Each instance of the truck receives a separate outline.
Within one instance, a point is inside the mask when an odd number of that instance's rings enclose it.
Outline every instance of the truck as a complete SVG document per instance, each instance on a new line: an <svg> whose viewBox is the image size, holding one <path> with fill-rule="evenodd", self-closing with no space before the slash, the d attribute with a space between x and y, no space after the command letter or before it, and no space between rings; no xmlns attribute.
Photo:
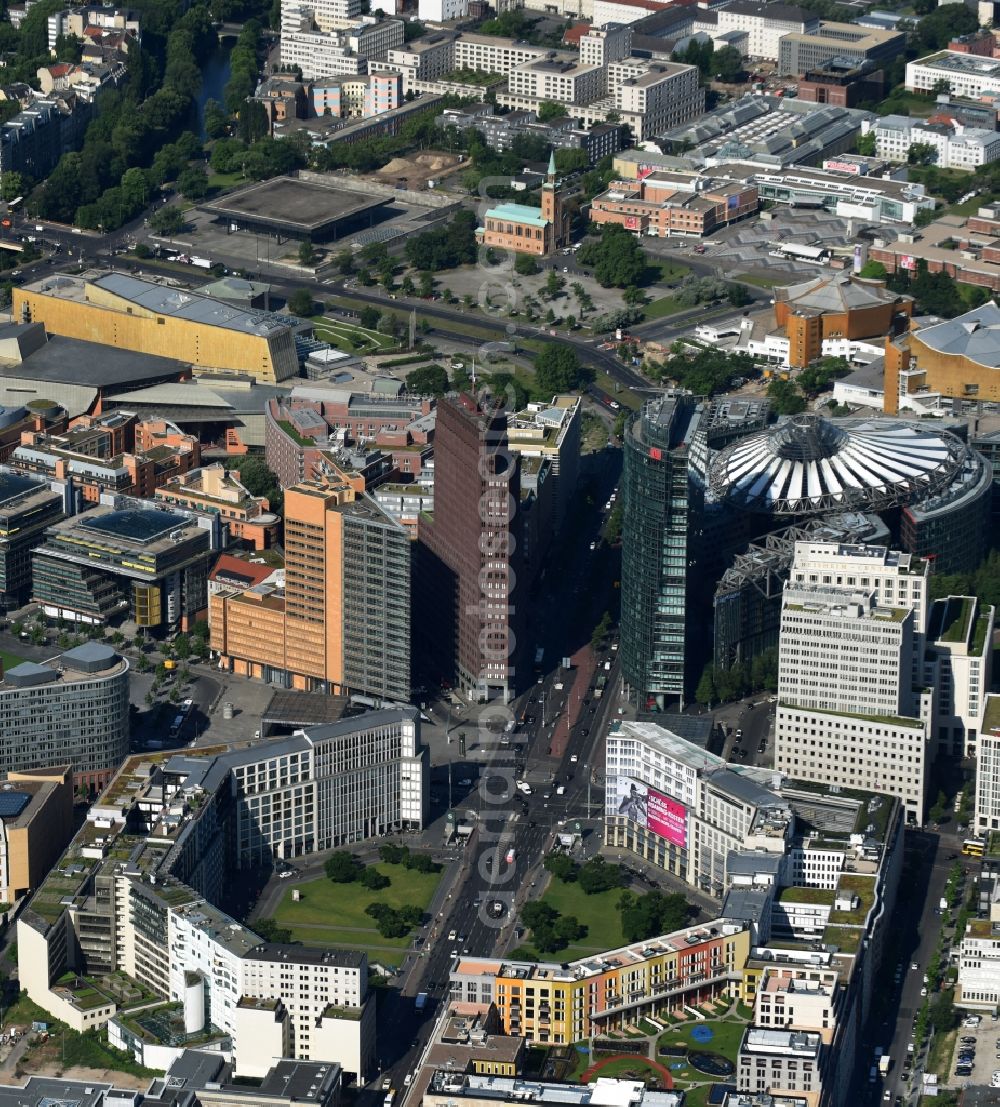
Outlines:
<svg viewBox="0 0 1000 1107"><path fill-rule="evenodd" d="M396 1095L396 1090L391 1088L386 1094L384 1100L384 1107L393 1107Z"/></svg>
<svg viewBox="0 0 1000 1107"><path fill-rule="evenodd" d="M608 677L607 672L601 671L596 683L594 694L595 698L601 698L608 681Z"/></svg>
<svg viewBox="0 0 1000 1107"><path fill-rule="evenodd" d="M505 859L507 864L513 864L515 860L515 849L512 847L508 849Z"/></svg>
<svg viewBox="0 0 1000 1107"><path fill-rule="evenodd" d="M415 1007L417 1011L423 1011L426 1006L428 998L428 992L421 992L417 994L415 1001Z"/></svg>
<svg viewBox="0 0 1000 1107"><path fill-rule="evenodd" d="M889 1071L891 1063L891 1058L888 1053L883 1052L878 1061L879 1072L883 1077L887 1075Z"/></svg>

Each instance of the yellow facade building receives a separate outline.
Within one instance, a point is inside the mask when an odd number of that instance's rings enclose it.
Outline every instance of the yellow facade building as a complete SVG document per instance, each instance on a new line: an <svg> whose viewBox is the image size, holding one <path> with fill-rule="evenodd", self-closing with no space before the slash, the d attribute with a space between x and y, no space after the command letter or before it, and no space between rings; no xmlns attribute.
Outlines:
<svg viewBox="0 0 1000 1107"><path fill-rule="evenodd" d="M75 277L61 274L13 290L13 317L23 322L40 322L49 334L84 340L139 353L172 358L201 369L238 374L271 384L297 375L299 367L292 326L272 314L242 308L192 292L179 290L117 272Z"/></svg>
<svg viewBox="0 0 1000 1107"><path fill-rule="evenodd" d="M741 997L742 973L750 953L750 929L743 921L720 919L570 963L537 963L463 956L455 960L450 975L450 998L455 1001L495 1003L505 1035L522 1035L533 1044L569 1044L634 1023L646 1015L665 1015L686 1005L696 1005L722 995L737 999Z"/></svg>

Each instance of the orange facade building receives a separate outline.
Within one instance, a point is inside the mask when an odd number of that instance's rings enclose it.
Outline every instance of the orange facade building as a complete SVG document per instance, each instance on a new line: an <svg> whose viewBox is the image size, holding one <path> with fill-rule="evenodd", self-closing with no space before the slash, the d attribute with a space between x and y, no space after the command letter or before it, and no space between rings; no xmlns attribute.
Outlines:
<svg viewBox="0 0 1000 1107"><path fill-rule="evenodd" d="M236 585L213 590L210 600L211 648L228 671L296 689L344 694L357 693L396 703L410 700L410 540L404 528L381 510L371 498L344 482L305 481L284 492L285 565L283 573L246 588Z"/></svg>
<svg viewBox="0 0 1000 1107"><path fill-rule="evenodd" d="M616 223L640 235L702 237L723 226L755 214L758 208L757 186L728 181L716 181L690 174L676 173L656 173L640 179L614 181L607 191L594 198L591 207L591 221L598 224Z"/></svg>
<svg viewBox="0 0 1000 1107"><path fill-rule="evenodd" d="M793 368L802 368L821 357L823 340L840 338L857 341L901 334L908 329L913 306L911 297L886 290L884 281L862 280L846 272L833 272L799 284L775 288L774 312L776 325L785 332L789 342L789 365Z"/></svg>

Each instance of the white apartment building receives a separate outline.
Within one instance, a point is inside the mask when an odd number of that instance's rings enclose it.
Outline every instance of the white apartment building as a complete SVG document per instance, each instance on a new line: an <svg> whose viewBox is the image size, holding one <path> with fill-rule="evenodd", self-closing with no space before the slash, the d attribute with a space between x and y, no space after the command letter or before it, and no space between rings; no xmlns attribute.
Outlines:
<svg viewBox="0 0 1000 1107"><path fill-rule="evenodd" d="M471 33L463 33L456 38L454 45L454 69L468 69L503 75L511 73L515 68L533 60L539 60L548 57L552 52L514 39ZM572 59L573 55L566 55L567 60Z"/></svg>
<svg viewBox="0 0 1000 1107"><path fill-rule="evenodd" d="M992 606L983 604L974 597L951 596L934 601L930 610L924 655L924 684L936 686L936 713L934 723L938 752L958 759L975 754L984 701L991 685L992 665L992 641L995 613Z"/></svg>
<svg viewBox="0 0 1000 1107"><path fill-rule="evenodd" d="M798 542L791 574L783 592L779 649L779 677L775 768L790 777L899 796L911 821L923 823L928 774L934 750L932 743L934 688L917 690L924 637L927 565L879 547Z"/></svg>
<svg viewBox="0 0 1000 1107"><path fill-rule="evenodd" d="M396 70L403 74L403 93L417 90L417 84L439 80L456 68L455 53L456 35L452 32L433 32L398 48L389 50L386 63L371 63L371 72Z"/></svg>
<svg viewBox="0 0 1000 1107"><path fill-rule="evenodd" d="M299 66L305 80L317 80L333 76L364 76L368 70L367 60L357 54L334 35L316 31L298 31L281 34L281 62L284 67Z"/></svg>
<svg viewBox="0 0 1000 1107"><path fill-rule="evenodd" d="M784 854L793 821L789 805L755 779L760 774L732 770L724 760L671 733L668 729L652 723L624 722L614 726L606 741L606 787L605 842L610 847L630 850L649 862L712 894L722 896L726 886L726 860L732 850L754 849L765 853Z"/></svg>
<svg viewBox="0 0 1000 1107"><path fill-rule="evenodd" d="M404 44L404 28L401 20L364 17L353 26L334 31L325 31L315 27L312 8L285 4L282 9L281 60L284 66L298 66L307 81L331 76L368 74L368 61L385 61L390 51Z"/></svg>
<svg viewBox="0 0 1000 1107"><path fill-rule="evenodd" d="M511 70L508 77L508 91L510 96L527 98L540 101L552 101L569 105L585 105L596 99L603 93L605 76L604 66L579 62L574 60L532 59Z"/></svg>
<svg viewBox="0 0 1000 1107"><path fill-rule="evenodd" d="M737 1061L737 1087L740 1092L757 1093L772 1091L790 1091L813 1092L822 1100L823 1082L824 1044L818 1032L786 1029L767 1029L751 1026L744 1033Z"/></svg>
<svg viewBox="0 0 1000 1107"><path fill-rule="evenodd" d="M565 0L570 3L591 3L593 26L598 28L613 24L627 25L647 17L650 13L649 9L639 5L634 5L625 0Z"/></svg>
<svg viewBox="0 0 1000 1107"><path fill-rule="evenodd" d="M989 94L1000 92L1000 60L944 50L906 64L905 87L908 91L931 93L943 87L939 82L945 82L949 94L953 97L976 99Z"/></svg>
<svg viewBox="0 0 1000 1107"><path fill-rule="evenodd" d="M754 1024L764 1029L801 1030L818 1031L825 1045L832 1043L844 989L835 970L798 968L790 966L767 967L762 974L757 990L754 1007Z"/></svg>
<svg viewBox="0 0 1000 1107"><path fill-rule="evenodd" d="M996 910L991 908L991 918L970 920L960 947L958 984L960 992L955 998L956 1004L964 1008L996 1010L1000 1008L1000 920L994 917Z"/></svg>
<svg viewBox="0 0 1000 1107"><path fill-rule="evenodd" d="M622 60L631 54L632 30L626 25L611 24L602 28L593 27L581 37L579 45L579 59L581 64L605 66L613 62Z"/></svg>
<svg viewBox="0 0 1000 1107"><path fill-rule="evenodd" d="M614 97L614 107L619 113L623 122L628 122L637 140L650 139L665 130L697 118L704 110L704 90L700 87L697 67L675 63L652 63L633 58L610 64L607 71L608 90Z"/></svg>
<svg viewBox="0 0 1000 1107"><path fill-rule="evenodd" d="M469 13L469 0L419 0L418 16L421 21L432 23L443 23L451 20L464 19Z"/></svg>
<svg viewBox="0 0 1000 1107"><path fill-rule="evenodd" d="M975 810L973 827L977 835L986 835L989 831L1000 830L1000 695L986 695L979 730L976 754Z"/></svg>
<svg viewBox="0 0 1000 1107"><path fill-rule="evenodd" d="M972 169L992 162L1000 158L1000 132L966 126L957 122L953 124L939 123L928 124L919 119L896 115L888 115L862 125L862 133L875 132L877 156L896 162L906 162L910 148L915 144L927 145L935 150L934 165L948 169Z"/></svg>
<svg viewBox="0 0 1000 1107"><path fill-rule="evenodd" d="M305 3L301 0L282 0L282 29L284 29L286 8L306 13L316 29L323 31L332 31L352 27L366 13L368 6L365 0L309 0ZM299 18L297 14L289 18Z"/></svg>
<svg viewBox="0 0 1000 1107"><path fill-rule="evenodd" d="M748 36L747 56L754 59L777 61L779 56L779 41L782 36L792 33L812 33L819 30L820 21L817 15L795 6L779 2L765 3L754 0L736 0L718 10L717 30L720 35L731 31L746 32Z"/></svg>

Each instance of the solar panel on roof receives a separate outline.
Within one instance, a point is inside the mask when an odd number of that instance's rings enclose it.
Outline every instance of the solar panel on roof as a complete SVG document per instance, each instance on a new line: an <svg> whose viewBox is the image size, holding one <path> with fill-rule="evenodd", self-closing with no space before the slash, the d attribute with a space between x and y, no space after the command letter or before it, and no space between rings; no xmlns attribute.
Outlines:
<svg viewBox="0 0 1000 1107"><path fill-rule="evenodd" d="M31 797L28 793L17 791L0 791L0 819L13 818L18 817L30 802Z"/></svg>

